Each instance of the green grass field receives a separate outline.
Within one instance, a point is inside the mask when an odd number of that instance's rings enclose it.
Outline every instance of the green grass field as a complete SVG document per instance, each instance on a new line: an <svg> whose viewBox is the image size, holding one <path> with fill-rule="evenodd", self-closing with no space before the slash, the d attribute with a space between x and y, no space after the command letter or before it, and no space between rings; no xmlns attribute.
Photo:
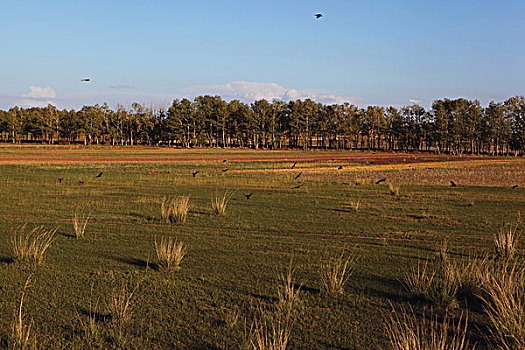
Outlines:
<svg viewBox="0 0 525 350"><path fill-rule="evenodd" d="M353 163L337 162L345 167L343 172L329 162L298 162L293 170L289 160L252 161L257 152L247 151L251 160L242 161L242 153L235 152L236 160L223 163L230 155L228 151L208 150L217 160L174 162L96 162L97 157L132 157L134 148L87 148L91 162L72 164L0 164L0 301L0 333L2 347L8 347L24 284L31 274L31 283L25 294L23 306L24 321L32 324L30 336L40 349L122 348L131 349L240 349L247 340L258 308L269 308L278 297L278 273L285 271L292 258L297 285L302 285L289 345L289 349L389 349L384 320L393 308L411 305L418 314L429 305L412 297L399 282L401 275L423 259L435 260L441 241L447 240L451 255L460 257L492 253L493 236L501 223L515 220L518 212L525 212L525 160L513 159L503 165L487 160L486 165L457 166L450 170L439 168L378 170L373 166L352 172ZM25 223L30 227L43 225L50 229L58 227L57 237L46 253L44 264L35 268L14 262L10 242L14 229ZM359 259L342 296L330 297L320 294L320 268L327 255L353 250L357 244ZM159 268L155 250L155 238L172 237L184 242L187 252L178 271L166 271ZM130 290L139 284L132 300L132 317L119 333L108 304L113 289L124 285ZM161 199L189 194L191 207L185 224L160 223ZM447 182L459 173L492 174L503 167L521 185L511 190L508 178L490 176L490 182L452 187ZM483 331L487 327L487 320L480 305L469 305L469 336L479 349L487 348ZM62 155L62 149L51 147L37 148L3 147L0 151L4 155ZM79 208L92 214L83 239L75 239L71 218ZM227 190L234 191L224 216L212 216L211 199ZM94 315L96 334L88 334L85 328L90 315ZM394 178L401 194L392 197L388 185ZM467 307L462 302L450 312L457 318ZM374 181L385 176L388 181L376 185ZM357 211L351 207L354 201L361 202ZM426 179L408 184L405 179ZM230 320L238 313L238 322ZM320 171L307 171L320 166ZM249 200L243 195L253 193Z"/></svg>

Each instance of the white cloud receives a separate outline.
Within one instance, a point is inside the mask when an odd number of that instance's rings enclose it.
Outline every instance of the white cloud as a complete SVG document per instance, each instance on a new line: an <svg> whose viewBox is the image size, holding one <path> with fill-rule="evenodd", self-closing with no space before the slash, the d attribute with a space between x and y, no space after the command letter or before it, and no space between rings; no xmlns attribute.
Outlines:
<svg viewBox="0 0 525 350"><path fill-rule="evenodd" d="M235 99L245 102L251 102L262 99L270 100L280 100L285 101L301 99L302 100L309 99L326 104L341 104L345 102L350 102L359 100L358 98L348 97L334 94L330 94L311 90L288 89L276 83L247 82L245 81L235 81L222 85L196 86L185 90L185 92L195 96L205 94L222 96L225 100L229 101Z"/></svg>
<svg viewBox="0 0 525 350"><path fill-rule="evenodd" d="M408 101L411 103L415 104L419 104L423 101L416 99L409 99Z"/></svg>
<svg viewBox="0 0 525 350"><path fill-rule="evenodd" d="M54 98L56 97L56 93L54 89L52 87L48 86L44 87L34 86L30 86L30 92L27 94L22 94L22 97L33 98Z"/></svg>
<svg viewBox="0 0 525 350"><path fill-rule="evenodd" d="M21 95L21 100L20 98L15 104L22 107L43 107L49 104L54 104L54 100L56 97L56 93L54 89L50 86L43 87L37 86L29 86L29 93Z"/></svg>

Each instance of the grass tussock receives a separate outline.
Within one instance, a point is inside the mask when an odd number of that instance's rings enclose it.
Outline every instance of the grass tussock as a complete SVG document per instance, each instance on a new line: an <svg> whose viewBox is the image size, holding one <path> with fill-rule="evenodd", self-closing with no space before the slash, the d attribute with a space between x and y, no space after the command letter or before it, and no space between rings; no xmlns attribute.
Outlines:
<svg viewBox="0 0 525 350"><path fill-rule="evenodd" d="M74 234L77 239L83 238L85 235L85 231L88 223L91 217L91 216L88 212L77 209L74 213L73 218L73 222Z"/></svg>
<svg viewBox="0 0 525 350"><path fill-rule="evenodd" d="M186 249L182 241L178 241L175 239L162 237L159 242L155 239L155 248L158 260L160 266L167 270L176 270L180 269L180 265L186 253Z"/></svg>
<svg viewBox="0 0 525 350"><path fill-rule="evenodd" d="M389 183L389 185L388 183L389 191L390 195L394 197L398 197L400 194L400 186Z"/></svg>
<svg viewBox="0 0 525 350"><path fill-rule="evenodd" d="M121 341L124 339L125 331L126 327L132 319L134 307L134 300L135 294L139 287L140 283L139 281L131 291L124 282L119 286L113 288L107 300L106 299L107 308L112 318L112 321L115 328L117 339Z"/></svg>
<svg viewBox="0 0 525 350"><path fill-rule="evenodd" d="M431 271L431 270L428 266L428 261L426 261L422 264L418 258L418 262L416 267L402 274L400 280L401 283L410 294L416 297L425 298L429 295L429 291L435 277L435 271Z"/></svg>
<svg viewBox="0 0 525 350"><path fill-rule="evenodd" d="M422 318L417 317L411 309L408 311L402 309L400 313L393 310L391 314L386 317L385 327L391 344L391 349L396 350L456 350L471 349L467 335L467 329L468 317L463 318L462 314L456 324L447 314L442 321L438 321L438 317L433 315L432 309L428 318L423 314Z"/></svg>
<svg viewBox="0 0 525 350"><path fill-rule="evenodd" d="M161 204L161 221L164 223L178 223L182 224L186 222L188 213L190 208L189 202L190 198L189 196L180 196L171 199L164 197Z"/></svg>
<svg viewBox="0 0 525 350"><path fill-rule="evenodd" d="M495 252L497 257L504 259L513 259L517 253L518 247L518 243L520 235L519 230L519 222L515 224L508 223L502 224L498 231L494 236L494 246Z"/></svg>
<svg viewBox="0 0 525 350"><path fill-rule="evenodd" d="M350 201L349 206L356 212L358 212L362 205L363 201L360 199L357 199Z"/></svg>
<svg viewBox="0 0 525 350"><path fill-rule="evenodd" d="M216 195L215 197L211 199L211 205L213 214L217 215L218 216L223 216L225 215L227 206L234 192L229 192L227 189L223 194L219 195Z"/></svg>
<svg viewBox="0 0 525 350"><path fill-rule="evenodd" d="M354 270L357 261L359 257L358 254L357 247L352 251L349 255L345 257L345 251L343 250L340 255L333 257L326 257L321 266L320 278L321 282L321 294L329 296L344 295L344 288Z"/></svg>
<svg viewBox="0 0 525 350"><path fill-rule="evenodd" d="M52 229L46 229L42 226L28 230L27 225L22 225L15 230L14 236L11 240L11 245L15 261L22 264L26 264L34 266L40 265L44 260L45 253L50 246L54 241L56 237L56 232L58 228Z"/></svg>
<svg viewBox="0 0 525 350"><path fill-rule="evenodd" d="M99 341L101 335L100 329L97 323L97 317L96 311L98 304L98 300L93 306L93 292L94 286L92 283L90 293L89 306L87 312L87 321L83 320L78 311L77 312L77 318L82 329L86 341L90 344L94 343Z"/></svg>
<svg viewBox="0 0 525 350"><path fill-rule="evenodd" d="M36 338L31 339L32 320L28 323L26 323L25 318L26 318L23 309L24 298L27 291L30 285L31 275L27 278L22 291L21 298L16 312L15 313L15 319L11 326L11 335L9 339L8 345L8 349L15 350L19 350L36 349Z"/></svg>
<svg viewBox="0 0 525 350"><path fill-rule="evenodd" d="M279 285L278 290L278 300L272 313L260 308L258 310L258 316L255 317L251 332L250 350L283 350L287 349L294 324L295 324L297 307L299 300L300 287L296 287L296 283L293 275L294 271L291 260L288 268L285 273L278 274Z"/></svg>
<svg viewBox="0 0 525 350"><path fill-rule="evenodd" d="M489 266L484 275L483 294L482 299L485 305L484 309L487 315L491 325L491 335L498 349L510 350L513 349L525 349L525 267L516 262L511 263L507 261L500 265Z"/></svg>

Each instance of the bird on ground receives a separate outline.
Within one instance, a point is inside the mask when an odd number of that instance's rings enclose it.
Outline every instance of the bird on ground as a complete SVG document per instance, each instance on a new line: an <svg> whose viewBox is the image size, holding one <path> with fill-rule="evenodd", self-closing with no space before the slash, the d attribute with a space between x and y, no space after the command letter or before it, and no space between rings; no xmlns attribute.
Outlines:
<svg viewBox="0 0 525 350"><path fill-rule="evenodd" d="M223 162L227 162L226 158L225 160L224 158Z"/></svg>
<svg viewBox="0 0 525 350"><path fill-rule="evenodd" d="M243 192L243 194L246 198L247 199L249 200L250 198L253 194L254 193L244 194Z"/></svg>
<svg viewBox="0 0 525 350"><path fill-rule="evenodd" d="M80 180L79 179L79 184L84 184L84 181Z"/></svg>
<svg viewBox="0 0 525 350"><path fill-rule="evenodd" d="M81 79L81 82L90 82L90 78L83 78L85 79Z"/></svg>
<svg viewBox="0 0 525 350"><path fill-rule="evenodd" d="M194 171L193 173L192 171L192 175L195 179L196 175L200 172L198 171Z"/></svg>
<svg viewBox="0 0 525 350"><path fill-rule="evenodd" d="M457 185L454 181L450 180L451 187L457 187Z"/></svg>
<svg viewBox="0 0 525 350"><path fill-rule="evenodd" d="M225 169L223 169L222 172L226 172L230 169L227 168Z"/></svg>
<svg viewBox="0 0 525 350"><path fill-rule="evenodd" d="M297 161L295 162L294 163L291 168L292 169L294 169L297 163Z"/></svg>
<svg viewBox="0 0 525 350"><path fill-rule="evenodd" d="M100 172L96 177L98 178L102 176L103 172Z"/></svg>
<svg viewBox="0 0 525 350"><path fill-rule="evenodd" d="M512 189L516 189L518 186L519 185L516 185L512 186Z"/></svg>
<svg viewBox="0 0 525 350"><path fill-rule="evenodd" d="M58 178L58 182L61 183L62 183L63 179L64 178Z"/></svg>
<svg viewBox="0 0 525 350"><path fill-rule="evenodd" d="M302 172L299 172L295 177L294 179L297 180L302 174Z"/></svg>
<svg viewBox="0 0 525 350"><path fill-rule="evenodd" d="M293 189L297 189L301 187L303 185L298 185L294 187L291 188Z"/></svg>
<svg viewBox="0 0 525 350"><path fill-rule="evenodd" d="M320 13L316 13L318 14L315 14L315 17L318 19L322 18L324 16Z"/></svg>
<svg viewBox="0 0 525 350"><path fill-rule="evenodd" d="M342 170L343 168L342 164L341 166L340 164L338 167L338 170Z"/></svg>
<svg viewBox="0 0 525 350"><path fill-rule="evenodd" d="M377 181L376 180L376 184L379 184L386 181L386 177L381 179Z"/></svg>

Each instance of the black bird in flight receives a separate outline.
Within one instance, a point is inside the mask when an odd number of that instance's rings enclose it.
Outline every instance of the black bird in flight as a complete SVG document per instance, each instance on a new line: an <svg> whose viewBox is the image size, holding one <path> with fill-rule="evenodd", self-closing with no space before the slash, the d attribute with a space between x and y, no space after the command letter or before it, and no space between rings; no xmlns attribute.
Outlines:
<svg viewBox="0 0 525 350"><path fill-rule="evenodd" d="M63 179L64 178L58 178L58 182L61 183L62 183Z"/></svg>
<svg viewBox="0 0 525 350"><path fill-rule="evenodd" d="M84 184L84 181L80 180L79 179L79 184Z"/></svg>
<svg viewBox="0 0 525 350"><path fill-rule="evenodd" d="M381 179L377 181L376 180L376 184L379 184L386 181L386 177Z"/></svg>
<svg viewBox="0 0 525 350"><path fill-rule="evenodd" d="M227 162L226 158L225 160L224 158L223 162Z"/></svg>
<svg viewBox="0 0 525 350"><path fill-rule="evenodd" d="M315 14L315 16L318 20L319 19L324 16L320 13L316 13L318 14Z"/></svg>
<svg viewBox="0 0 525 350"><path fill-rule="evenodd" d="M516 189L518 186L519 185L516 185L512 186L512 189Z"/></svg>
<svg viewBox="0 0 525 350"><path fill-rule="evenodd" d="M249 201L250 197L254 194L253 193L245 194L243 193L247 200L248 199Z"/></svg>
<svg viewBox="0 0 525 350"><path fill-rule="evenodd" d="M450 180L451 187L457 187L457 185L454 181Z"/></svg>
<svg viewBox="0 0 525 350"><path fill-rule="evenodd" d="M96 177L98 178L102 176L103 172L100 172Z"/></svg>
<svg viewBox="0 0 525 350"><path fill-rule="evenodd" d="M338 170L342 170L343 168L342 164L341 166L340 164L338 167Z"/></svg>
<svg viewBox="0 0 525 350"><path fill-rule="evenodd" d="M294 163L291 168L292 169L294 169L297 163L297 161L295 162Z"/></svg>
<svg viewBox="0 0 525 350"><path fill-rule="evenodd" d="M225 169L223 169L222 172L226 172L230 169L227 168Z"/></svg>
<svg viewBox="0 0 525 350"><path fill-rule="evenodd" d="M293 189L297 189L301 187L303 185L299 184L301 185L298 185L294 187L291 188Z"/></svg>
<svg viewBox="0 0 525 350"><path fill-rule="evenodd" d="M302 172L299 172L295 177L294 179L297 180L302 174Z"/></svg>
<svg viewBox="0 0 525 350"><path fill-rule="evenodd" d="M199 171L195 171L193 172L192 173L192 174L195 179L196 175L200 172Z"/></svg>
<svg viewBox="0 0 525 350"><path fill-rule="evenodd" d="M81 79L81 82L90 82L90 78L83 78L85 79Z"/></svg>

